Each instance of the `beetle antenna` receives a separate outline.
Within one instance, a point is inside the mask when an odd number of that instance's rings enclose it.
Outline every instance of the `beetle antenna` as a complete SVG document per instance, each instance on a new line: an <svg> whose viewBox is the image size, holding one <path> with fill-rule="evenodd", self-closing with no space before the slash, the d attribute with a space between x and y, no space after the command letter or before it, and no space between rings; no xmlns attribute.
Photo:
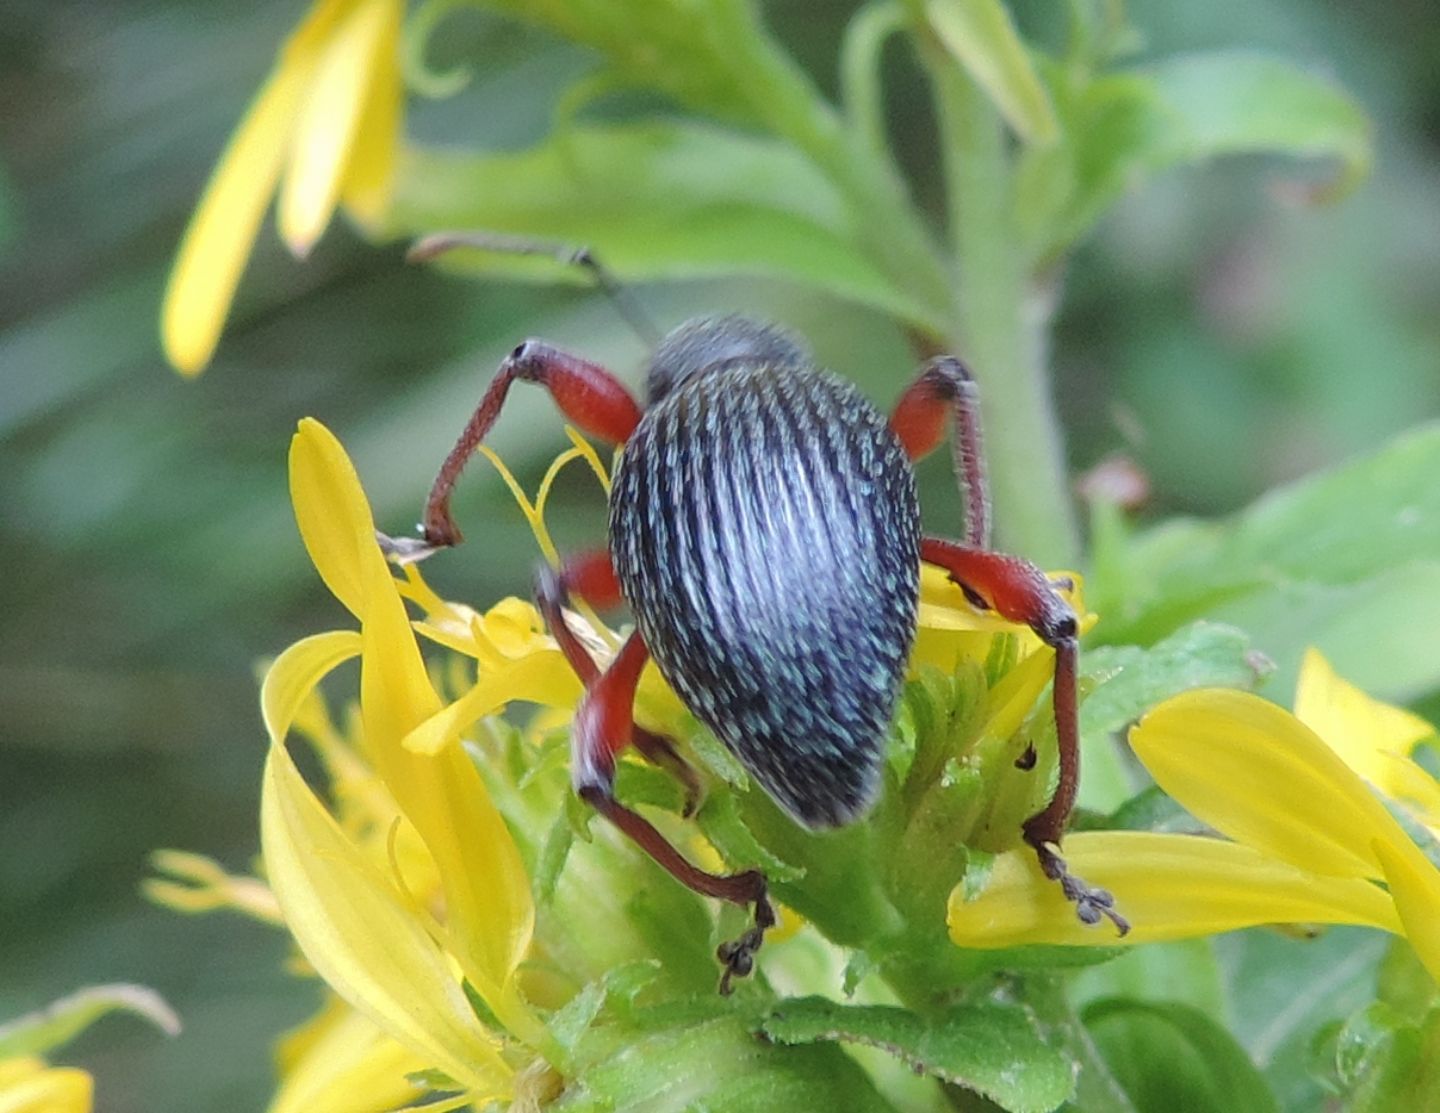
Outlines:
<svg viewBox="0 0 1440 1113"><path fill-rule="evenodd" d="M470 249L506 254L550 258L563 265L582 267L588 271L624 321L650 349L656 347L663 336L640 306L629 289L587 248L532 238L484 231L456 233L438 233L424 236L412 245L406 256L408 262L427 262L456 249Z"/></svg>

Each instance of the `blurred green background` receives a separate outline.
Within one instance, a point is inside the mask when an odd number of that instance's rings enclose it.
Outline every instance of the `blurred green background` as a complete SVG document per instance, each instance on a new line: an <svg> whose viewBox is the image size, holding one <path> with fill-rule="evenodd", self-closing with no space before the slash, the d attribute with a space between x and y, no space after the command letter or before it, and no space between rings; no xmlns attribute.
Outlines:
<svg viewBox="0 0 1440 1113"><path fill-rule="evenodd" d="M97 1072L102 1110L241 1110L262 1106L271 1085L271 1039L314 1007L314 988L281 975L281 935L228 915L189 920L143 903L136 890L152 847L194 848L243 871L255 855L258 779L264 750L255 697L254 666L301 635L346 621L306 562L288 510L284 457L295 420L310 413L330 424L354 455L384 525L402 532L417 515L434 470L505 351L534 334L607 362L634 383L645 353L604 300L590 293L471 283L403 265L400 247L371 248L338 223L304 267L290 260L266 229L215 363L198 382L184 383L160 361L154 323L171 254L214 158L304 5L298 0L227 6L193 2L16 0L0 29L0 757L0 1021L86 983L129 979L157 986L182 1013L187 1031L170 1043L126 1019L107 1022L64 1055ZM1119 449L1137 458L1156 485L1150 514L1228 512L1272 485L1371 447L1440 409L1440 24L1423 0L1382 0L1361 10L1318 0L1142 0L1129 6L1150 53L1229 45L1269 46L1338 78L1377 122L1377 173L1338 208L1303 208L1273 187L1287 168L1261 159L1168 176L1120 205L1071 264L1054 350L1059 405L1077 472ZM591 64L584 51L471 11L448 22L435 62L473 64L476 80L456 99L415 105L408 129L418 139L492 148L523 147L545 134L557 92ZM913 371L902 337L884 318L773 283L641 287L637 295L663 327L711 308L762 311L808 333L822 359L887 405ZM498 480L477 464L457 500L457 518L476 541L432 569L441 592L480 603L528 588L534 543ZM919 198L936 197L927 102L914 62L898 44L887 56L892 119ZM853 5L792 0L765 5L769 21L827 89L834 85L835 42ZM518 392L493 442L530 485L565 442L550 404L537 392ZM551 520L562 546L602 535L604 505L592 481L575 468L560 483ZM928 521L952 529L959 512L944 460L922 469ZM1045 37L1049 3L1017 4L1022 25Z"/></svg>

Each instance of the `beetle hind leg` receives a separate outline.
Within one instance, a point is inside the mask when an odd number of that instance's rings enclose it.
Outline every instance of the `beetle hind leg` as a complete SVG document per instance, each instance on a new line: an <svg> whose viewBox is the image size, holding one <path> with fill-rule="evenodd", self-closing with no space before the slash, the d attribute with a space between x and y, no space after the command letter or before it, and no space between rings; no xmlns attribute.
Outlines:
<svg viewBox="0 0 1440 1113"><path fill-rule="evenodd" d="M1052 697L1058 753L1059 776L1054 794L1044 808L1023 823L1023 839L1035 850L1045 876L1060 884L1067 898L1075 904L1078 917L1089 925L1108 918L1122 936L1129 931L1129 924L1114 908L1114 898L1108 891L1091 886L1069 872L1058 849L1079 789L1078 684L1078 626L1073 610L1039 568L1025 560L954 542L925 537L921 544L921 560L944 569L974 604L992 610L1008 620L1029 626L1056 654ZM1033 763L1028 752L1016 764L1023 768Z"/></svg>

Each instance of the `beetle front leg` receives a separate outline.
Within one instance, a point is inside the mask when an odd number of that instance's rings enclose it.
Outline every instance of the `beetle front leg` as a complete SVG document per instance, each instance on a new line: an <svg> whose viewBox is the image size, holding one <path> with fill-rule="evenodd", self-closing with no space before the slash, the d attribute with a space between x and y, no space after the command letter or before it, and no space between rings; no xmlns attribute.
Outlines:
<svg viewBox="0 0 1440 1113"><path fill-rule="evenodd" d="M540 565L535 575L535 594L539 611L568 662L588 689L600 678L600 671L589 649L581 641L567 621L564 606L571 597L580 597L597 609L604 610L619 606L623 600L609 550L598 549L565 559L558 571L547 564ZM669 738L631 722L631 741L646 759L673 774L683 787L685 795L683 814L687 818L694 814L701 799L701 783L695 771L678 752Z"/></svg>
<svg viewBox="0 0 1440 1113"><path fill-rule="evenodd" d="M401 564L421 560L441 548L457 545L463 538L450 513L449 505L453 489L466 463L496 422L513 381L533 382L545 388L565 415L585 432L615 444L627 440L640 420L640 409L626 388L604 368L536 340L525 340L506 358L437 475L427 499L420 539L379 537L389 557Z"/></svg>
<svg viewBox="0 0 1440 1113"><path fill-rule="evenodd" d="M1060 884L1067 898L1075 904L1078 917L1089 925L1108 917L1123 936L1130 924L1114 909L1114 898L1108 891L1090 886L1069 872L1059 852L1061 837L1077 797L1079 778L1078 705L1078 626L1075 614L1040 568L1027 561L952 542L929 538L921 541L921 560L945 569L974 606L993 610L1007 620L1029 626L1056 654L1052 697L1057 740L1059 775L1055 791L1046 807L1023 824L1024 840L1035 850L1045 875Z"/></svg>
<svg viewBox="0 0 1440 1113"><path fill-rule="evenodd" d="M720 993L729 994L733 978L745 977L752 971L755 954L762 944L765 931L777 923L764 876L756 869L733 875L713 875L698 868L677 851L649 821L620 803L614 795L615 759L632 734L634 693L649 650L636 632L627 639L613 663L589 685L575 717L572 739L572 782L578 795L624 832L661 867L698 894L754 908L754 925L739 938L721 945L716 954L725 969L720 983Z"/></svg>

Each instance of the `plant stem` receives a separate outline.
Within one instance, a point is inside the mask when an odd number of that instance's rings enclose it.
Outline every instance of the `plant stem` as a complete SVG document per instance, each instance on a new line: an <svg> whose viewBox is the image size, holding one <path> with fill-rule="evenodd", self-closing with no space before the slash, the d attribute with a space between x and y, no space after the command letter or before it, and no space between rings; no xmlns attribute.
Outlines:
<svg viewBox="0 0 1440 1113"><path fill-rule="evenodd" d="M1079 553L1077 524L1069 495L1061 438L1050 389L1048 368L1051 298L1034 282L1013 221L1011 155L998 111L938 42L921 39L919 45L935 92L949 205L949 225L960 278L955 315L957 328L952 340L980 384L997 532L1006 547L1050 568L1073 566Z"/></svg>

